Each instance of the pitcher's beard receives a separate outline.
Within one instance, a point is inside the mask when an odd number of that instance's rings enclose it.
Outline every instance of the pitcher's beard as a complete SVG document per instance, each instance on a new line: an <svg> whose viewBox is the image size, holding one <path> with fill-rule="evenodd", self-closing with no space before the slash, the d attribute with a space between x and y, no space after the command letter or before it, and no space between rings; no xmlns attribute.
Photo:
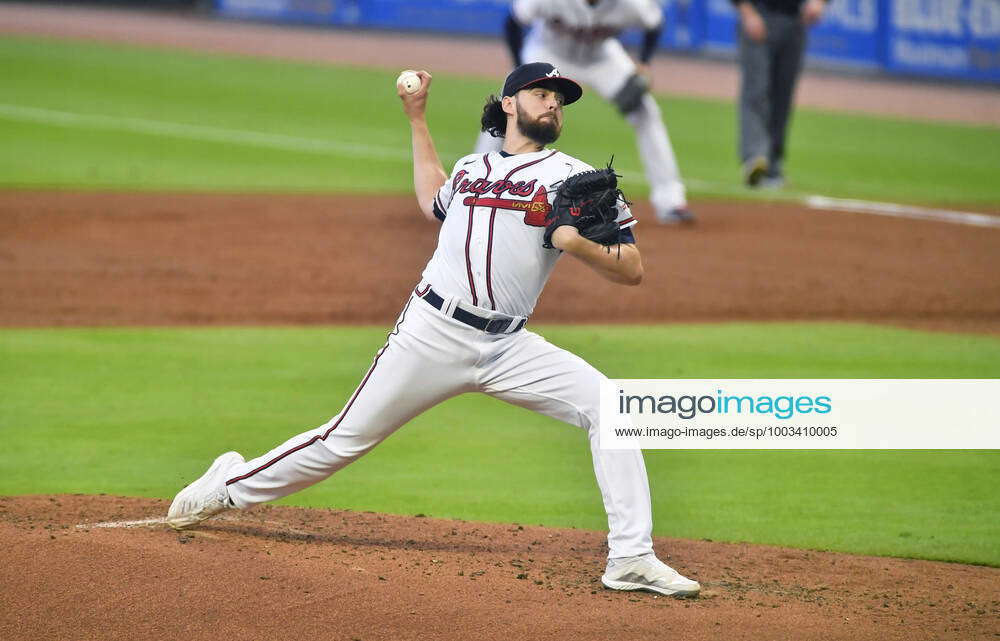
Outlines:
<svg viewBox="0 0 1000 641"><path fill-rule="evenodd" d="M540 117L532 121L518 104L518 115L517 126L520 133L530 139L543 146L551 143L557 140L560 134L560 128L554 116L552 117Z"/></svg>

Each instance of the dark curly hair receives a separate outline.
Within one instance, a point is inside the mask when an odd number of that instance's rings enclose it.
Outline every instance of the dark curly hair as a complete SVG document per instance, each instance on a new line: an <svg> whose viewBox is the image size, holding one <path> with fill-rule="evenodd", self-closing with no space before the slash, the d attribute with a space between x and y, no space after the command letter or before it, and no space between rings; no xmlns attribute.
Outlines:
<svg viewBox="0 0 1000 641"><path fill-rule="evenodd" d="M507 123L507 114L503 111L501 101L496 95L490 95L485 103L481 120L481 130L488 133L494 137L503 137L506 135Z"/></svg>

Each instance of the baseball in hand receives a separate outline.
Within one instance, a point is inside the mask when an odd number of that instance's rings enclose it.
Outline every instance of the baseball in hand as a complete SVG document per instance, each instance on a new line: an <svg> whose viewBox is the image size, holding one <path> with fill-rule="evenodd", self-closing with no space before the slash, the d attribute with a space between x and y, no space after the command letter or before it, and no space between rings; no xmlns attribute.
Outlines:
<svg viewBox="0 0 1000 641"><path fill-rule="evenodd" d="M397 79L396 84L404 89L405 93L412 94L418 91L421 87L421 82L420 78L416 72L412 70L406 70L401 73Z"/></svg>

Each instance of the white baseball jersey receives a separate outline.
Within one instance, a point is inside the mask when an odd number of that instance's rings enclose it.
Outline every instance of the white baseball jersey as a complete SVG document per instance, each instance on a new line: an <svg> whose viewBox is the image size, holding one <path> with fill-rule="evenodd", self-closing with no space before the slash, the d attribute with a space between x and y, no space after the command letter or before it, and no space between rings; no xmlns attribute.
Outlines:
<svg viewBox="0 0 1000 641"><path fill-rule="evenodd" d="M624 30L630 28L653 29L663 21L662 6L652 0L602 0L592 7L584 0L513 0L512 13L520 23L534 26L528 39L543 42L563 56L573 59L588 60L596 56L596 51L607 39L616 37Z"/></svg>
<svg viewBox="0 0 1000 641"><path fill-rule="evenodd" d="M557 150L546 149L538 152L513 155L495 152L465 156L457 162L450 177L437 193L433 207L436 216L443 221L437 249L423 272L423 282L441 294L454 296L473 306L513 316L529 316L561 253L556 249L542 247L546 213L550 211L559 184L569 176L593 167ZM636 222L626 204L619 202L618 222L622 229L630 229ZM627 232L626 240L631 240L631 232Z"/></svg>

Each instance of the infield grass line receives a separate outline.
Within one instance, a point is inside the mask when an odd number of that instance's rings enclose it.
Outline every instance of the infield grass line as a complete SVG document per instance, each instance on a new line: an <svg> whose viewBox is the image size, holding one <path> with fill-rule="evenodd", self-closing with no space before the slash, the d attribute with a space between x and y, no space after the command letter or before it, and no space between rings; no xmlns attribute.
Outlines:
<svg viewBox="0 0 1000 641"><path fill-rule="evenodd" d="M0 119L62 127L126 132L147 135L178 138L200 142L213 142L350 158L363 158L410 163L413 155L408 149L326 139L306 138L239 129L234 129L148 119L70 112L30 106L0 103ZM645 185L641 170L618 167L624 184ZM695 179L688 182L702 189L727 190L726 185ZM438 150L442 157L462 157L465 152L449 150ZM784 199L800 198L801 194L789 194Z"/></svg>
<svg viewBox="0 0 1000 641"><path fill-rule="evenodd" d="M254 131L127 117L77 113L29 106L0 103L0 118L53 126L118 131L148 135L181 138L194 141L241 145L296 152L409 163L412 157L408 150L368 144L324 139L313 139ZM1000 217L977 213L925 208L898 204L835 198L789 192L775 196L779 200L801 202L810 208L916 219L986 227L1000 228ZM726 185L696 179L687 182L701 190L726 191ZM641 184L641 172L633 169L619 169L624 176L623 183ZM458 156L458 152L446 151L441 155Z"/></svg>
<svg viewBox="0 0 1000 641"><path fill-rule="evenodd" d="M231 129L139 118L76 113L28 106L0 103L0 118L55 126L120 131L149 135L181 138L202 142L206 141L326 155L354 158L361 157L382 160L410 161L413 155L407 150L360 143L355 143L325 139L312 139L237 129Z"/></svg>
<svg viewBox="0 0 1000 641"><path fill-rule="evenodd" d="M408 163L412 160L412 153L407 149L325 139L313 139L241 129L233 129L158 120L70 112L30 106L0 103L0 119L62 127L126 132L147 135L180 138L192 141L242 145L287 151L326 155L347 158L367 158ZM623 177L622 182L638 185L644 184L641 169L617 168ZM724 185L696 179L689 182L703 189L726 190ZM466 152L439 150L442 157L461 157ZM791 199L801 196L795 193Z"/></svg>

